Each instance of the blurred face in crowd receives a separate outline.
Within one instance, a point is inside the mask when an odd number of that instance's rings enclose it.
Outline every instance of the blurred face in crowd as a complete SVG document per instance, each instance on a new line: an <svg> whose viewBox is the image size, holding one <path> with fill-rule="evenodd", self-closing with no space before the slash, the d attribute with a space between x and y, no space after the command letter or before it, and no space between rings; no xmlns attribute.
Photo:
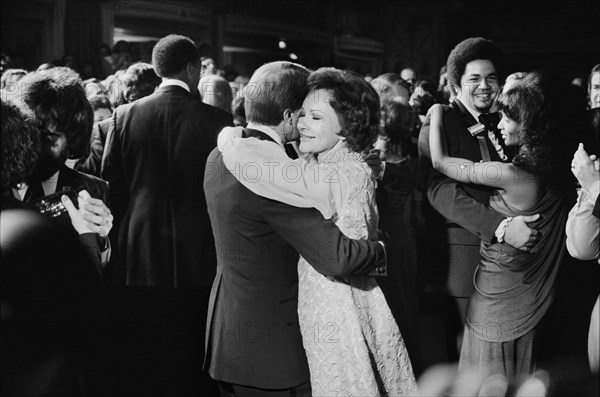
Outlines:
<svg viewBox="0 0 600 397"><path fill-rule="evenodd" d="M111 117L112 113L110 109L104 108L100 108L94 111L94 123L98 123L110 117Z"/></svg>
<svg viewBox="0 0 600 397"><path fill-rule="evenodd" d="M333 148L340 139L339 134L342 128L338 116L335 111L330 105L330 95L328 90L320 89L310 92L304 101L299 116L298 123L298 127L300 134L300 151L304 153L323 154Z"/></svg>
<svg viewBox="0 0 600 397"><path fill-rule="evenodd" d="M52 131L48 129L41 131L40 138L41 148L39 157L34 172L41 180L45 180L57 172L67 159L68 157L68 151L67 138L65 133L57 131Z"/></svg>
<svg viewBox="0 0 600 397"><path fill-rule="evenodd" d="M498 95L500 88L496 68L490 60L475 60L470 62L466 65L464 74L461 76L460 87L456 87L457 93L457 97L463 105L479 113L485 113L489 111Z"/></svg>
<svg viewBox="0 0 600 397"><path fill-rule="evenodd" d="M591 109L600 107L600 72L595 72L592 76L590 83L590 90L589 94L590 100L590 105Z"/></svg>
<svg viewBox="0 0 600 397"><path fill-rule="evenodd" d="M395 98L400 98L401 101L407 104L410 96L410 91L403 86L398 84L391 84L384 79L376 78L370 83L377 92L380 98L380 103L385 103L394 99Z"/></svg>
<svg viewBox="0 0 600 397"><path fill-rule="evenodd" d="M210 58L208 58L201 61L201 70L202 68L201 75L203 76L209 74L216 74L216 69L214 61Z"/></svg>
<svg viewBox="0 0 600 397"><path fill-rule="evenodd" d="M506 146L513 146L519 144L518 131L518 123L510 118L501 110L501 119L498 125L498 128L500 131Z"/></svg>

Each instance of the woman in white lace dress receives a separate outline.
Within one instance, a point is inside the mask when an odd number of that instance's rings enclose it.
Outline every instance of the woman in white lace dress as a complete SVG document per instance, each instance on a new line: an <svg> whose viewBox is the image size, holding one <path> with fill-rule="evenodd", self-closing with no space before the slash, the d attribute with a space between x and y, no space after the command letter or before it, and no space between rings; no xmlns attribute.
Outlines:
<svg viewBox="0 0 600 397"><path fill-rule="evenodd" d="M263 150L273 142L250 138L240 139L241 129L226 129L221 133L219 147L223 153L225 165L248 188L258 195L297 206L315 207L327 218L333 218L340 230L349 237L357 239L376 239L378 217L374 194L375 178L368 165L363 161L361 152L368 150L377 134L379 123L379 99L373 88L359 75L331 68L321 68L308 77L309 90L298 119L300 134L300 151L305 154L302 159L290 160L282 149L279 158L273 158L273 150ZM344 279L323 276L311 267L304 259L300 258L298 269L299 281L298 313L303 341L309 364L313 396L402 396L416 394L416 384L411 365L401 334L375 278L363 277ZM327 255L328 247L314 247Z"/></svg>

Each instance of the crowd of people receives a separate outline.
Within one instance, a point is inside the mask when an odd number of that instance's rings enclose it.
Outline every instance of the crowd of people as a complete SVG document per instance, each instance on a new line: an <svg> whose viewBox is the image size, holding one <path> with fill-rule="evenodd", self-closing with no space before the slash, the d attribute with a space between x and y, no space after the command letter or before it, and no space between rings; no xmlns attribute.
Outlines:
<svg viewBox="0 0 600 397"><path fill-rule="evenodd" d="M212 58L203 57L193 40L173 33L156 42L151 63L133 62L127 42L103 47L95 73L78 68L68 56L61 65L43 64L34 71L11 68L9 57L2 56L1 98L2 112L2 332L2 395L164 396L169 395L276 396L561 395L567 390L581 396L598 394L600 300L597 279L576 287L585 300L568 300L564 269L579 273L600 263L599 227L600 159L600 64L591 68L586 93L551 69L508 73L504 68L504 54L494 42L477 36L456 44L440 73L438 84L422 79L413 67L373 77L326 66L313 70L289 61L268 62L246 78L219 69ZM554 368L564 357L559 342L581 363L573 372ZM572 328L588 336L586 348L563 334ZM570 328L559 328L567 312L584 312Z"/></svg>

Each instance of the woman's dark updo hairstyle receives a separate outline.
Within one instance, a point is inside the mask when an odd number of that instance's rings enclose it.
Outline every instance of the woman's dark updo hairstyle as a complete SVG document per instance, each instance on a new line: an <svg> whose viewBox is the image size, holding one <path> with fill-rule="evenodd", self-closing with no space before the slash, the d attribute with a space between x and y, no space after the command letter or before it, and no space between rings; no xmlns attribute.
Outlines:
<svg viewBox="0 0 600 397"><path fill-rule="evenodd" d="M327 100L338 116L342 129L339 135L343 137L350 150L357 152L369 151L378 133L380 116L379 96L373 87L360 75L351 71L326 67L318 69L310 74L307 81L309 89L309 95L314 95L313 91L321 89L329 91L328 97L322 99Z"/></svg>
<svg viewBox="0 0 600 397"><path fill-rule="evenodd" d="M391 146L402 149L398 154L406 155L409 151L416 115L412 107L398 100L391 100L383 105L381 111L383 123L383 128L380 135L387 137Z"/></svg>
<svg viewBox="0 0 600 397"><path fill-rule="evenodd" d="M575 88L552 72L546 71L534 71L519 81L499 98L500 109L512 120L518 124L517 130L520 146L512 161L514 165L541 178L542 182L549 186L563 185L569 181L573 181L569 165L585 127L585 97L579 94Z"/></svg>

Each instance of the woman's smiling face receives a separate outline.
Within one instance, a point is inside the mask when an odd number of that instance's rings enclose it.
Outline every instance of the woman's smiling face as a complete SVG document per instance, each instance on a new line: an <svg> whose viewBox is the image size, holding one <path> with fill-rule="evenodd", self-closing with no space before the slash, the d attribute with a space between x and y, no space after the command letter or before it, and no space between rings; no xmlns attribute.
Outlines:
<svg viewBox="0 0 600 397"><path fill-rule="evenodd" d="M498 128L500 131L506 146L513 146L519 144L518 129L518 123L510 118L502 111L500 111L502 118L498 124Z"/></svg>
<svg viewBox="0 0 600 397"><path fill-rule="evenodd" d="M298 127L300 134L300 141L299 150L305 153L320 154L325 153L335 146L340 139L339 133L341 132L342 128L337 114L330 104L331 99L329 91L323 89L319 89L310 92L304 100L301 112L298 121Z"/></svg>

